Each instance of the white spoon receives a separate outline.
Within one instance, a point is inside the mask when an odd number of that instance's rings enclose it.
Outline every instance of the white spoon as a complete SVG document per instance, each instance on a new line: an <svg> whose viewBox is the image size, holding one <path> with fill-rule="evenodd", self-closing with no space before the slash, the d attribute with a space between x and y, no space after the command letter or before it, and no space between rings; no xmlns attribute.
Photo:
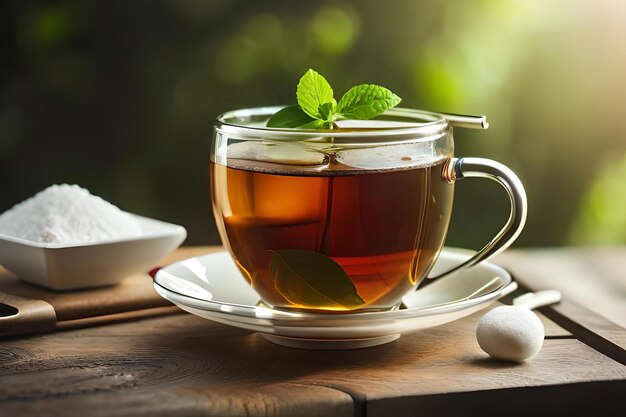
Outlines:
<svg viewBox="0 0 626 417"><path fill-rule="evenodd" d="M517 307L521 307L526 308L531 310L537 308L548 305L560 302L562 296L559 290L544 290L542 291L534 292L530 292L517 297L513 301L513 305Z"/></svg>

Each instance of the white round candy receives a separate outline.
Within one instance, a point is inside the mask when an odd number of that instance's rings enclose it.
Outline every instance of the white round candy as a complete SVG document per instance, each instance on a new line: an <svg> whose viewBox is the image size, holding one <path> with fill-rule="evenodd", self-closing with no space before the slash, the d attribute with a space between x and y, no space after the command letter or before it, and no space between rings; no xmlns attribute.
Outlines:
<svg viewBox="0 0 626 417"><path fill-rule="evenodd" d="M522 362L538 353L543 344L544 336L544 327L537 315L527 308L511 306L500 306L488 312L480 319L476 331L476 338L481 348L493 358L518 362Z"/></svg>

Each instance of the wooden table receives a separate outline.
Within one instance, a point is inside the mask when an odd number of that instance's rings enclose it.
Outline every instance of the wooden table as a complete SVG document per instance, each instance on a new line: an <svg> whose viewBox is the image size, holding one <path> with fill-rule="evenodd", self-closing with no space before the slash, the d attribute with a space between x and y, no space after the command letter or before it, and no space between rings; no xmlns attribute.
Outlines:
<svg viewBox="0 0 626 417"><path fill-rule="evenodd" d="M612 314L619 319L625 292L626 248L597 249L510 251L494 261L509 268L519 283L532 290L546 287L562 289L566 297L560 305L541 309L547 336L541 353L523 365L492 361L481 351L474 338L474 326L484 311L447 325L403 335L398 341L379 347L350 351L307 351L274 346L259 335L184 314L173 315L36 336L0 340L0 416L102 416L106 415L207 416L462 416L585 415L594 416L626 415L626 330L606 317ZM594 273L592 289L579 294L572 290L573 283L588 276L559 275L560 271L580 271L574 266L583 265ZM603 312L593 312L574 300L580 296L579 301ZM606 261L596 266L598 256Z"/></svg>

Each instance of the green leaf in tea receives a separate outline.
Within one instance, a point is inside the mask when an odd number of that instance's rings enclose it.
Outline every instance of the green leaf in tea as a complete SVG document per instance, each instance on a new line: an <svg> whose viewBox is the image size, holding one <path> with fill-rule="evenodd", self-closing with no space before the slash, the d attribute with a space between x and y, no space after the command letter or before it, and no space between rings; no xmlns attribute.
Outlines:
<svg viewBox="0 0 626 417"><path fill-rule="evenodd" d="M291 303L302 306L315 307L343 308L350 309L357 308L365 304L364 300L359 296L355 287L343 269L332 258L316 252L304 250L287 249L271 251L271 256L269 264L269 270L274 282L276 290Z"/></svg>
<svg viewBox="0 0 626 417"><path fill-rule="evenodd" d="M267 127L314 129L333 129L335 121L342 119L356 119L363 120L370 119L401 103L401 98L386 88L371 84L365 84L352 87L340 100L338 104L333 97L333 91L326 79L314 70L309 69L301 78L297 86L296 93L298 105L290 106L280 110L267 121Z"/></svg>
<svg viewBox="0 0 626 417"><path fill-rule="evenodd" d="M353 86L349 91L344 94L337 105L337 111L344 119L356 119L363 120L370 119L397 105L402 99L386 88L377 85L367 84Z"/></svg>

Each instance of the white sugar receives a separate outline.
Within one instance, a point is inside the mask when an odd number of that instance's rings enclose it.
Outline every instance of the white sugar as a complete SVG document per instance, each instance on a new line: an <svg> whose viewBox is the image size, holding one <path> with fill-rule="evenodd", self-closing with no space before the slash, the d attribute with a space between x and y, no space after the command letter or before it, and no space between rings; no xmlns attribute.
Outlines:
<svg viewBox="0 0 626 417"><path fill-rule="evenodd" d="M94 242L111 239L134 237L141 235L141 229L132 216L99 197L91 195L89 191L76 185L61 184L49 187L5 212L0 215L0 233L14 237L36 242L56 244L70 244Z"/></svg>

